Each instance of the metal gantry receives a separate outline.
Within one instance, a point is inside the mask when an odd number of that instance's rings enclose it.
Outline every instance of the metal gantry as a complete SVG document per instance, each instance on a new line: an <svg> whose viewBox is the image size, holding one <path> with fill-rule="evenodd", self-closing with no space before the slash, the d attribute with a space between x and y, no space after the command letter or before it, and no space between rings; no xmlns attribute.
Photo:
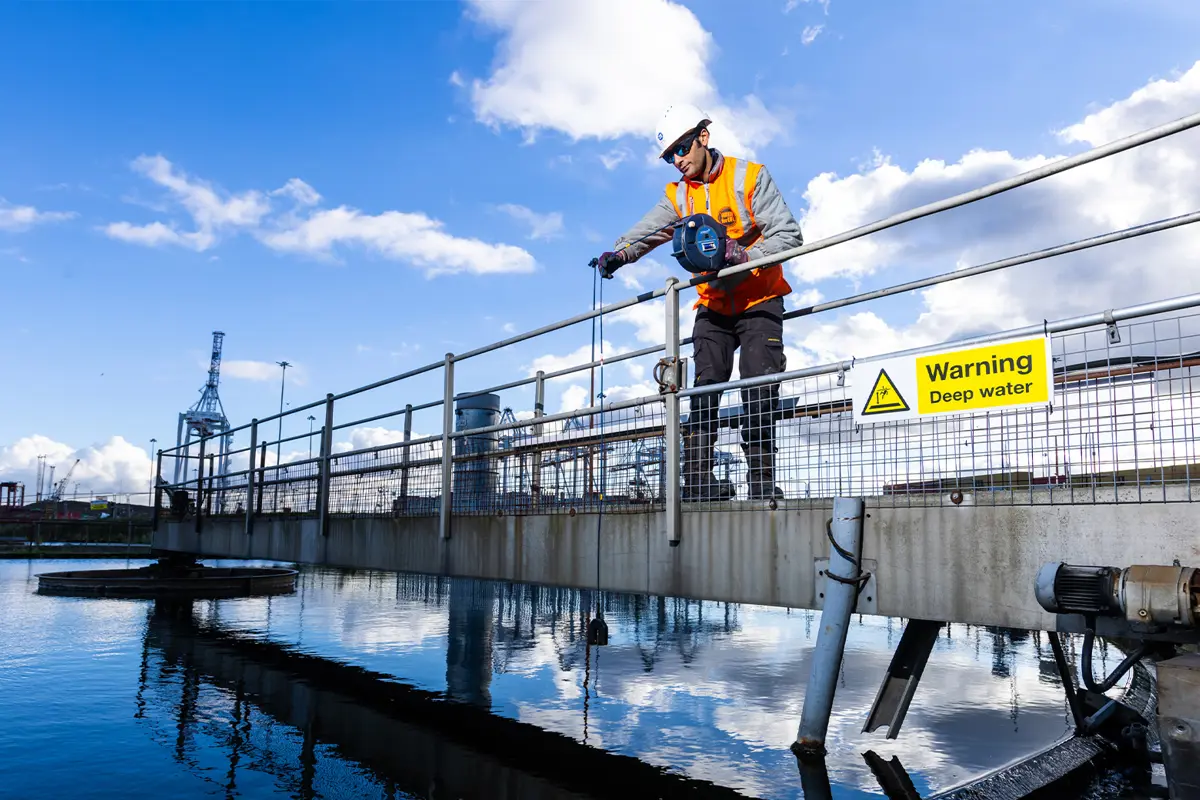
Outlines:
<svg viewBox="0 0 1200 800"><path fill-rule="evenodd" d="M210 363L207 380L196 403L186 411L179 414L178 421L176 450L182 456L175 459L174 485L188 480L187 472L193 443L211 437L218 437L218 451L215 455L216 467L209 470L211 476L219 482L223 482L223 478L229 471L229 455L232 448L233 434L230 430L231 426L225 414L218 390L223 346L224 332L214 330ZM217 491L218 507L223 513L225 500L223 491Z"/></svg>

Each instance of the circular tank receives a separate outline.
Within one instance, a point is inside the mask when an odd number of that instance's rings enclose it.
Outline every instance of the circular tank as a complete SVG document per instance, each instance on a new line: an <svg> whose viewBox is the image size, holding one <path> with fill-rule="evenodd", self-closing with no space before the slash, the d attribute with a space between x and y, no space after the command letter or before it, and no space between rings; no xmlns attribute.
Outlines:
<svg viewBox="0 0 1200 800"><path fill-rule="evenodd" d="M186 597L193 599L256 596L294 592L298 570L269 567L208 567L197 564L179 564L166 560L139 568L103 570L80 570L39 574L38 593L53 595L134 598Z"/></svg>
<svg viewBox="0 0 1200 800"><path fill-rule="evenodd" d="M465 461L455 461L453 471L453 507L465 509L485 509L492 503L497 491L498 475L495 458L484 457ZM462 398L455 403L455 431L462 431L499 424L501 413L499 395L489 393ZM499 432L491 432L454 439L454 453L455 457L468 456L486 456L498 450Z"/></svg>

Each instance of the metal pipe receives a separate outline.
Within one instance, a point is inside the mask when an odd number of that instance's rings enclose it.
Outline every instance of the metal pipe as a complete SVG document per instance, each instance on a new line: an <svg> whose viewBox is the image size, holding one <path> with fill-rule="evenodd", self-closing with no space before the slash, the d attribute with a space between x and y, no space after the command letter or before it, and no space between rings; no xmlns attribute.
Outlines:
<svg viewBox="0 0 1200 800"><path fill-rule="evenodd" d="M680 384L679 305L678 278L668 277L666 284L665 304L666 308L665 320L666 358L670 363L664 374L668 385L664 398L665 403L664 458L665 483L664 488L664 527L669 546L677 546L681 539L682 522L680 476L681 415L679 390Z"/></svg>
<svg viewBox="0 0 1200 800"><path fill-rule="evenodd" d="M529 377L481 390L457 395L454 399L459 400L520 387L536 382L536 377ZM656 345L604 359L604 365L610 365L623 361L654 354L663 350L666 345ZM601 364L601 360L596 360L544 374L544 379L548 380L562 377L587 370L598 368Z"/></svg>
<svg viewBox="0 0 1200 800"><path fill-rule="evenodd" d="M341 400L349 397L358 394L426 373L435 370L443 365L441 361L428 364L388 378L335 395L335 400ZM320 404L321 401L310 406L310 408Z"/></svg>
<svg viewBox="0 0 1200 800"><path fill-rule="evenodd" d="M855 363L865 363L883 359L904 357L938 351L946 348L982 344L1003 339L1058 333L1106 324L1108 315L1116 322L1192 308L1200 306L1200 292L1164 300L1052 321L1048 321L1019 328L886 354L882 354L859 360Z"/></svg>
<svg viewBox="0 0 1200 800"><path fill-rule="evenodd" d="M1200 125L1200 112L1138 133L997 182L876 221L825 239L720 270L715 276L693 277L684 286L693 287L717 277L725 277L781 262L999 194L1136 147L1164 138ZM581 322L655 299L665 294L665 289L659 289L520 334L464 353L458 359L463 360L540 336ZM1080 249L1190 223L1180 218L1146 226L1144 230L1135 229L1110 235L1106 241L1097 241L1074 248ZM436 369L439 363L435 362L398 375L337 395L341 399ZM310 409L320 404L316 402L288 411L292 413ZM975 274L992 270L980 268ZM1074 252L1068 248L1060 252Z"/></svg>
<svg viewBox="0 0 1200 800"><path fill-rule="evenodd" d="M202 529L203 505L203 487L205 447L206 437L201 435L199 439L199 456L197 470L197 477L195 525L195 531L198 535Z"/></svg>
<svg viewBox="0 0 1200 800"><path fill-rule="evenodd" d="M534 449L531 455L531 467L532 471L531 486L532 505L535 510L540 507L541 493L541 451ZM535 376L534 408L533 412L535 421L544 417L545 399L545 372L539 369ZM541 422L535 422L532 428L532 432L535 437L543 436L544 427Z"/></svg>
<svg viewBox="0 0 1200 800"><path fill-rule="evenodd" d="M255 488L253 461L254 454L257 448L258 420L253 418L250 425L249 468L247 472L245 525L244 526L245 533L248 537L253 534L255 514L254 492Z"/></svg>
<svg viewBox="0 0 1200 800"><path fill-rule="evenodd" d="M282 426L284 407L284 392L286 380L286 368L292 365L285 360L280 362L275 362L282 367L281 377L280 412L278 418L277 451L277 455L275 468L276 472L276 477L278 477L281 458L282 430ZM278 487L277 485L274 497L275 510L278 511L279 501Z"/></svg>
<svg viewBox="0 0 1200 800"><path fill-rule="evenodd" d="M320 465L318 476L318 497L319 529L322 536L328 536L329 530L331 475L332 432L334 417L334 396L331 392L326 397L325 423L322 431Z"/></svg>
<svg viewBox="0 0 1200 800"><path fill-rule="evenodd" d="M1186 225L1200 222L1200 211L1191 213L1073 242L967 268L817 304L785 313L783 319L788 320L887 297L943 283L988 273L1057 256L1076 252Z"/></svg>
<svg viewBox="0 0 1200 800"><path fill-rule="evenodd" d="M393 417L405 413L403 409L390 411L369 417L340 424L334 427L335 431ZM411 408L411 405L406 405L405 408Z"/></svg>
<svg viewBox="0 0 1200 800"><path fill-rule="evenodd" d="M454 354L446 353L444 361L444 388L441 466L441 494L439 514L439 530L442 541L450 538L451 529L452 471L452 451L451 436L453 432L454 414L453 402L454 392Z"/></svg>
<svg viewBox="0 0 1200 800"><path fill-rule="evenodd" d="M157 451L156 468L153 494L154 505L152 511L152 531L157 533L159 525L161 500L162 490L160 485L161 481L163 452L161 449Z"/></svg>
<svg viewBox="0 0 1200 800"><path fill-rule="evenodd" d="M262 424L282 418L290 415L299 413L313 409L324 405L324 400L322 399L299 406L291 408L282 413L270 415L259 419L260 424Z"/></svg>
<svg viewBox="0 0 1200 800"><path fill-rule="evenodd" d="M781 373L776 373L750 378L739 379L718 384L709 384L702 386L685 388L680 391L680 397L687 397L719 391L723 392L734 389L752 388L802 378L826 374L835 373L841 370L849 370L855 362L851 361L843 361L832 364L822 365Z"/></svg>
<svg viewBox="0 0 1200 800"><path fill-rule="evenodd" d="M1169 299L1054 321L1049 321L1024 327L909 349L792 371L708 385L701 389L694 387L682 390L680 396L687 397L703 392L748 388L852 369L854 365L867 364L879 360L915 356L952 347L964 347L1012 338L1059 333L1106 324L1106 315L1110 315L1114 321L1124 321L1152 315L1200 307L1200 292Z"/></svg>
<svg viewBox="0 0 1200 800"><path fill-rule="evenodd" d="M418 411L425 410L440 406L445 402L441 399L431 401L421 404L416 404L412 407L414 411Z"/></svg>
<svg viewBox="0 0 1200 800"><path fill-rule="evenodd" d="M262 514L264 495L263 487L265 482L265 466L267 450L267 443L265 440L260 444L259 475L256 505L256 513L260 515Z"/></svg>
<svg viewBox="0 0 1200 800"><path fill-rule="evenodd" d="M601 413L617 411L640 406L656 401L662 401L658 394L639 398L583 408L574 411L544 416L539 420L543 423L554 422ZM525 420L512 423L503 423L495 425L451 432L451 438L460 438L528 426L530 421Z"/></svg>
<svg viewBox="0 0 1200 800"><path fill-rule="evenodd" d="M1053 655L1063 684L1065 693L1075 726L1075 734L1081 734L1084 725L1085 714L1080 701L1071 670L1066 659L1059 632L1053 631L1047 631Z"/></svg>
<svg viewBox="0 0 1200 800"><path fill-rule="evenodd" d="M824 601L821 613L821 624L813 656L797 738L791 748L800 758L824 756L826 736L851 617L857 603L859 568L856 562L861 556L865 504L861 498L836 497L834 501L831 528L830 554L824 584Z"/></svg>
<svg viewBox="0 0 1200 800"><path fill-rule="evenodd" d="M583 322L661 297L665 293L664 288L653 291L582 313L566 319L472 350L458 356L457 360L461 361L518 343Z"/></svg>
<svg viewBox="0 0 1200 800"><path fill-rule="evenodd" d="M409 476L409 466L411 459L411 442L413 412L412 404L405 405L404 416L403 441L405 445L401 457L402 462L400 492L401 501L407 503Z"/></svg>
<svg viewBox="0 0 1200 800"><path fill-rule="evenodd" d="M888 217L810 244L786 250L738 265L724 268L716 273L690 279L686 285L692 286L785 261L947 210L1000 194L1037 181L1200 125L1200 112L1173 121L1114 141L1077 155L1061 159L1013 177Z"/></svg>
<svg viewBox="0 0 1200 800"><path fill-rule="evenodd" d="M1199 222L1199 211L1183 215L1009 258L817 304L784 314L784 319L788 320L887 297L930 286L1012 267ZM527 378L455 397L459 399L515 388L535 382L536 378ZM606 360L609 364L656 353L665 349L665 344L629 352ZM600 362L592 361L546 374L544 379L554 379L597 367ZM387 380L345 393L336 397L349 396L371 388L428 371L423 367ZM342 424L338 430L384 419L402 413L394 411ZM414 406L414 412L442 405L441 399ZM313 408L321 403L313 403L288 411L285 415ZM181 445L162 451L169 454L187 448ZM988 336L1017 335L1023 331L1011 331ZM303 438L302 434L280 440L285 442ZM249 426L243 425L228 431L233 434ZM692 338L681 339L683 345L691 343ZM274 420L278 415L273 415L260 421ZM1030 326L1024 331L1031 331L1037 326Z"/></svg>
<svg viewBox="0 0 1200 800"><path fill-rule="evenodd" d="M391 442L387 444L372 446L372 447L340 452L338 458L345 458L357 455L369 454L404 447L402 443ZM408 447L413 447L431 442L437 442L441 441L442 436L441 433L412 439L408 443ZM305 462L293 462L296 463L307 463Z"/></svg>

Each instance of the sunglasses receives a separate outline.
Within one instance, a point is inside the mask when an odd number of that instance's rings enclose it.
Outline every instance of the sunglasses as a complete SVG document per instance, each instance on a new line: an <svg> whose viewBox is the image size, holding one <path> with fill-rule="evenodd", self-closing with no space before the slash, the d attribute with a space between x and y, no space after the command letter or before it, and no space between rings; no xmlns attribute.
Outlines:
<svg viewBox="0 0 1200 800"><path fill-rule="evenodd" d="M665 163L669 164L673 164L675 157L685 157L690 151L695 141L700 134L700 130L696 130L686 136L682 139L670 150L662 156Z"/></svg>

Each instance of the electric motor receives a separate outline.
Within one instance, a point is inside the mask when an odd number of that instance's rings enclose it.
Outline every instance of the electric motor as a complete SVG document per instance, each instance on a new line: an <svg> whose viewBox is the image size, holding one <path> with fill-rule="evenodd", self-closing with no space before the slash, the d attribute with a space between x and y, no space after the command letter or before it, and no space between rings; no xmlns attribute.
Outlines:
<svg viewBox="0 0 1200 800"><path fill-rule="evenodd" d="M1087 616L1123 617L1131 624L1152 628L1194 628L1200 594L1200 571L1181 566L1135 565L1124 569L1112 566L1081 566L1051 561L1039 570L1035 586L1035 598L1046 611L1058 614L1081 614Z"/></svg>

